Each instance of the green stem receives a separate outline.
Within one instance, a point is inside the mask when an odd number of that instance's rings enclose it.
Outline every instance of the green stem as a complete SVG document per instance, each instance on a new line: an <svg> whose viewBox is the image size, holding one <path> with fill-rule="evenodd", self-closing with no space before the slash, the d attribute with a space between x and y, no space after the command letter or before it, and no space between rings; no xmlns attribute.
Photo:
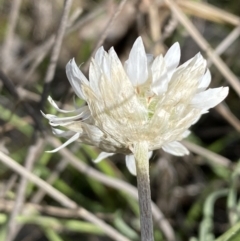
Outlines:
<svg viewBox="0 0 240 241"><path fill-rule="evenodd" d="M152 218L151 199L150 184L149 175L149 165L148 150L148 146L147 142L139 142L141 143L136 143L134 147L134 155L136 160L137 176L138 191L139 201L140 212L141 234L141 240L144 241L154 241L153 234L153 225Z"/></svg>

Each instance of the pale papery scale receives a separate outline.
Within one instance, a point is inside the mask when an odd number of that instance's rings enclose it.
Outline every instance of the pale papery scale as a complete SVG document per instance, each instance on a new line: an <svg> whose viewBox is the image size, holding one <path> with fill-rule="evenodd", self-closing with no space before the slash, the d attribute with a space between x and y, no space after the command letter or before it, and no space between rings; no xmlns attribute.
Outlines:
<svg viewBox="0 0 240 241"><path fill-rule="evenodd" d="M174 44L164 56L160 55L153 59L152 55L146 55L141 36L135 42L130 52L129 58L123 66L113 48L107 53L101 46L91 62L89 70L89 82L73 60L69 61L66 67L67 76L76 94L87 102L86 106L71 112L59 109L54 101L49 97L50 104L59 111L65 114L73 114L72 116L60 118L54 115L44 114L53 128L60 126L67 130L54 129L54 134L68 137L72 134L68 141L60 147L51 152L58 150L75 140L97 147L106 153L100 154L97 162L116 153L126 154L126 164L131 173L135 174L135 162L132 153L136 142L147 142L149 153L159 148L174 155L182 156L188 154L188 150L179 142L189 134L188 130L202 115L222 101L228 95L228 87L223 87L205 90L210 85L211 77L210 72L206 67L206 62L200 53L178 67L180 59L180 48L178 43Z"/></svg>

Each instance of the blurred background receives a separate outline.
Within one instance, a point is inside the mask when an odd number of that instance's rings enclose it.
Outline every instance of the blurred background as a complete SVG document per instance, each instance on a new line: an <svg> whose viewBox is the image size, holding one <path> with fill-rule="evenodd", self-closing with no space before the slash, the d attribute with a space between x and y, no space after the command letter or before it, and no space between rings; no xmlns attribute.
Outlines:
<svg viewBox="0 0 240 241"><path fill-rule="evenodd" d="M126 1L108 0L0 0L0 237L0 241L75 241L140 240L140 230L136 183L136 178L127 171L123 155L116 155L97 164L92 163L92 159L96 158L100 151L92 147L77 143L72 144L59 152L51 154L44 152L60 146L64 139L54 137L46 120L42 117L40 110L53 114L57 113L46 100L49 94L63 109L71 109L75 102L78 106L84 103L75 97L65 74L65 66L73 56L83 72L88 76L89 61L97 48L103 45L106 50L113 46L123 62L127 59L130 48L137 37L141 34L147 52L155 55L164 54L173 43L179 41L181 48L181 64L200 51L207 60L212 76L211 87L230 86L230 91L226 100L201 118L199 122L191 129L192 133L183 143L191 152L190 156L174 157L160 150L155 151L150 161L150 171L152 198L154 204L154 233L156 241L198 241L213 241L232 227L236 230L240 230L239 174L240 170L238 163L240 156L240 84L239 80L240 72L240 8L238 0L130 0Z"/></svg>

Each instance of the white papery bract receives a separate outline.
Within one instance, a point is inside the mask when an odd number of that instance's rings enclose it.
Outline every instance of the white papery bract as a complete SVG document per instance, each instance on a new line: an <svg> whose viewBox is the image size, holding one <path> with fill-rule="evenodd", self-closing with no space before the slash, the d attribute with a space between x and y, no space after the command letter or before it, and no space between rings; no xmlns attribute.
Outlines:
<svg viewBox="0 0 240 241"><path fill-rule="evenodd" d="M180 48L177 42L168 50L165 56L159 55L153 61L150 55L146 55L141 36L135 42L130 52L128 59L123 66L113 48L106 52L103 47L99 48L91 62L89 72L89 81L80 70L73 59L66 65L66 71L69 81L77 96L86 101L87 105L75 110L67 111L59 109L55 102L49 97L50 103L59 111L63 113L73 113L70 117L59 117L48 114L44 114L54 129L54 134L70 138L67 142L51 152L56 151L76 140L97 147L103 151L96 160L97 162L116 153L125 153L127 166L132 174L136 174L135 160L132 154L136 142L147 141L149 152L159 148L174 155L181 156L189 153L187 149L179 142L189 134L188 129L199 119L202 114L207 113L209 109L220 103L228 95L228 87L223 87L212 89L207 89L211 80L210 72L206 67L206 62L200 53L178 67L180 60ZM66 130L55 128L59 126Z"/></svg>

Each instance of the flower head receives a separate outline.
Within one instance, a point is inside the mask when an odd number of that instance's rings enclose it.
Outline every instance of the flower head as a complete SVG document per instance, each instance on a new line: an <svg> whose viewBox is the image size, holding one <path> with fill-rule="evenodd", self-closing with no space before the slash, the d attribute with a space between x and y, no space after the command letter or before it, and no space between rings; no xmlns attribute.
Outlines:
<svg viewBox="0 0 240 241"><path fill-rule="evenodd" d="M228 87L208 89L211 79L210 71L206 68L206 62L200 53L178 67L180 60L180 48L178 43L173 44L164 57L160 55L155 58L146 54L141 36L135 42L130 52L129 58L123 66L113 48L106 52L103 47L99 48L91 62L89 72L89 82L77 66L74 60L70 60L66 67L67 77L77 96L86 101L87 105L72 111L67 111L59 109L55 102L49 97L50 103L59 111L63 113L72 113L71 117L62 118L48 114L44 114L53 128L54 134L71 138L68 141L52 152L57 151L75 140L98 147L103 151L95 161L97 162L116 153L126 153L126 164L132 174L136 174L135 162L133 152L135 143L143 141L147 142L150 155L153 150L160 148L169 153L180 156L188 154L188 150L179 142L190 133L189 128L199 119L202 114L207 113L209 109L220 103L228 95ZM58 126L63 127L66 131L54 128Z"/></svg>

